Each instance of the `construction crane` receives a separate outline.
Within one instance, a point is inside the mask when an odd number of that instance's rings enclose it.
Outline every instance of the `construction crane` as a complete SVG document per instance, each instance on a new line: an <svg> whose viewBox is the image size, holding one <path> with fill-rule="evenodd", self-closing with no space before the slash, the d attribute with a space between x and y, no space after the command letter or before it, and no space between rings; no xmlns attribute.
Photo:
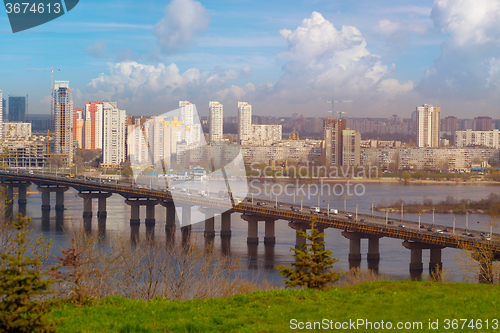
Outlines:
<svg viewBox="0 0 500 333"><path fill-rule="evenodd" d="M51 89L50 93L51 99L51 108L50 117L51 115L50 122L50 130L53 131L53 81L53 75L54 69L52 65L51 68L29 68L26 70L37 71L50 71L51 73ZM59 72L62 69L58 69Z"/></svg>
<svg viewBox="0 0 500 333"><path fill-rule="evenodd" d="M327 101L324 103L331 103L332 105L332 116L333 118L335 113L334 110L334 104L337 103L351 103L354 101L352 100L348 100L336 101L332 99L331 101ZM342 119L342 113L348 113L346 112L336 112L340 114L340 119ZM327 111L325 112L329 112L331 111Z"/></svg>

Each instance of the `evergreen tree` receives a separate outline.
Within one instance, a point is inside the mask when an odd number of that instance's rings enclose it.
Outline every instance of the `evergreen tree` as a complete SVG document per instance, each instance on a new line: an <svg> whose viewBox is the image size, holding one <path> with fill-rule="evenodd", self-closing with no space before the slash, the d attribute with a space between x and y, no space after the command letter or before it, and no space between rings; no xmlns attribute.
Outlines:
<svg viewBox="0 0 500 333"><path fill-rule="evenodd" d="M0 332L52 332L56 330L54 323L49 322L45 316L49 311L45 296L50 293L49 288L54 282L45 275L56 268L52 268L45 271L40 270L42 263L39 254L43 253L44 239L38 239L34 247L30 249L30 243L27 237L30 220L25 220L20 213L17 222L11 223L14 230L13 236L9 243L9 251L0 254Z"/></svg>
<svg viewBox="0 0 500 333"><path fill-rule="evenodd" d="M297 235L311 242L303 245L298 249L290 248L296 253L292 256L298 260L291 264L293 268L287 268L281 265L274 268L280 271L279 274L285 277L284 281L288 287L305 286L308 288L322 289L332 284L341 278L342 273L337 271L333 271L332 266L339 260L331 257L332 251L324 249L323 241L324 233L320 233L314 226L315 220L314 217L311 223L311 232L308 234L301 230L297 230Z"/></svg>

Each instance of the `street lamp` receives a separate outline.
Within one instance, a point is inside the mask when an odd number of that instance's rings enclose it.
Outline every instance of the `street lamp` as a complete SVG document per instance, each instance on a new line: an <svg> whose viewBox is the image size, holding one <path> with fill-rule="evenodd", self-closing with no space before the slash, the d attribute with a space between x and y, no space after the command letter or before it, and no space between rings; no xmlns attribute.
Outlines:
<svg viewBox="0 0 500 333"><path fill-rule="evenodd" d="M418 232L420 232L421 220L421 214L419 211L418 216L419 217L418 224Z"/></svg>
<svg viewBox="0 0 500 333"><path fill-rule="evenodd" d="M374 200L371 200L371 216L373 219L374 213L374 208L373 203L374 205Z"/></svg>
<svg viewBox="0 0 500 333"><path fill-rule="evenodd" d="M278 209L277 199L277 195L275 195L275 208Z"/></svg>
<svg viewBox="0 0 500 333"><path fill-rule="evenodd" d="M386 206L386 227L388 224L388 209Z"/></svg>
<svg viewBox="0 0 500 333"><path fill-rule="evenodd" d="M296 189L294 189L293 198L293 204L295 207L296 199Z"/></svg>
<svg viewBox="0 0 500 333"><path fill-rule="evenodd" d="M357 222L358 209L358 205L356 205L356 210L355 221Z"/></svg>
<svg viewBox="0 0 500 333"><path fill-rule="evenodd" d="M401 206L401 222L403 222L403 215L404 207L404 203L402 203Z"/></svg>
<svg viewBox="0 0 500 333"><path fill-rule="evenodd" d="M466 211L466 231L468 231L468 215L469 215L468 211Z"/></svg>
<svg viewBox="0 0 500 333"><path fill-rule="evenodd" d="M302 213L303 205L303 199L301 196L301 211Z"/></svg>
<svg viewBox="0 0 500 333"><path fill-rule="evenodd" d="M252 197L252 205L253 203L254 199L253 201L254 196L254 192L253 190L251 195Z"/></svg>
<svg viewBox="0 0 500 333"><path fill-rule="evenodd" d="M330 211L329 207L330 201L327 201L327 205L328 203L327 208L327 215L329 218Z"/></svg>
<svg viewBox="0 0 500 333"><path fill-rule="evenodd" d="M347 197L345 195L344 197L344 213L346 213L346 201Z"/></svg>
<svg viewBox="0 0 500 333"><path fill-rule="evenodd" d="M320 195L318 195L318 208L320 208Z"/></svg>
<svg viewBox="0 0 500 333"><path fill-rule="evenodd" d="M432 218L433 228L435 226L434 221L435 223L434 216L435 208L433 207L432 209L433 213Z"/></svg>
<svg viewBox="0 0 500 333"><path fill-rule="evenodd" d="M455 222L456 220L454 216L453 221L453 235L455 235Z"/></svg>

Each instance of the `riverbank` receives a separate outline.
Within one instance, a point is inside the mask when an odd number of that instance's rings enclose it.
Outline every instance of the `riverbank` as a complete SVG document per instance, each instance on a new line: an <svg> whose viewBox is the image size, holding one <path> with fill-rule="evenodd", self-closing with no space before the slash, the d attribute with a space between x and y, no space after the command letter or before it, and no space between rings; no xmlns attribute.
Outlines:
<svg viewBox="0 0 500 333"><path fill-rule="evenodd" d="M333 288L328 291L306 290L283 290L261 291L244 295L240 294L227 298L178 301L169 301L165 299L157 299L147 302L119 297L110 297L97 301L95 305L87 305L79 306L66 303L54 308L51 314L52 318L65 320L58 324L59 332L289 332L300 328L305 329L316 322L327 326L311 326L308 331L332 330L341 328L342 323L348 323L346 330L372 331L377 326L368 327L366 321L379 326L383 320L385 326L376 330L385 331L397 328L398 323L410 325L407 330L418 332L455 331L464 325L460 318L469 319L463 328L472 331L490 331L498 329L498 313L497 286L492 285L456 283L416 282L405 281L401 282L379 281L352 286ZM459 321L457 327L451 326L453 318ZM361 325L352 327L352 321ZM429 328L429 321L433 323L434 327Z"/></svg>
<svg viewBox="0 0 500 333"><path fill-rule="evenodd" d="M500 186L500 182L488 180L469 180L465 181L461 180L434 180L430 179L422 180L409 180L405 182L404 180L397 178L360 178L356 177L352 178L299 178L277 177L248 177L248 181L263 181L277 183L288 183L292 182L307 183L319 183L317 182L330 183L371 183L375 184L379 183L383 183L407 185L454 185L452 186L461 185L495 185Z"/></svg>

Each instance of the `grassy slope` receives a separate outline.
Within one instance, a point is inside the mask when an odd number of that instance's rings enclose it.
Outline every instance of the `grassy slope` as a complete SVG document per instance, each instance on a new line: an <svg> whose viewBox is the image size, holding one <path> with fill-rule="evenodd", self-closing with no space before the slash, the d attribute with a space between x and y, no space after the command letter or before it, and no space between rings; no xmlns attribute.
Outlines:
<svg viewBox="0 0 500 333"><path fill-rule="evenodd" d="M156 300L148 302L113 297L100 301L99 305L79 307L64 305L52 311L55 318L69 318L59 324L60 332L257 332L290 332L289 320L295 318L301 321L321 321L324 317L336 321L345 321L362 318L374 321L392 321L394 324L399 321L422 321L426 332L428 319L440 321L441 331L446 332L453 330L443 330L443 319L448 318L500 319L498 292L498 286L462 284L445 284L426 282L395 282L383 281L336 289L325 292L310 290L284 290L254 293L246 295L237 295L231 298L181 301Z"/></svg>

